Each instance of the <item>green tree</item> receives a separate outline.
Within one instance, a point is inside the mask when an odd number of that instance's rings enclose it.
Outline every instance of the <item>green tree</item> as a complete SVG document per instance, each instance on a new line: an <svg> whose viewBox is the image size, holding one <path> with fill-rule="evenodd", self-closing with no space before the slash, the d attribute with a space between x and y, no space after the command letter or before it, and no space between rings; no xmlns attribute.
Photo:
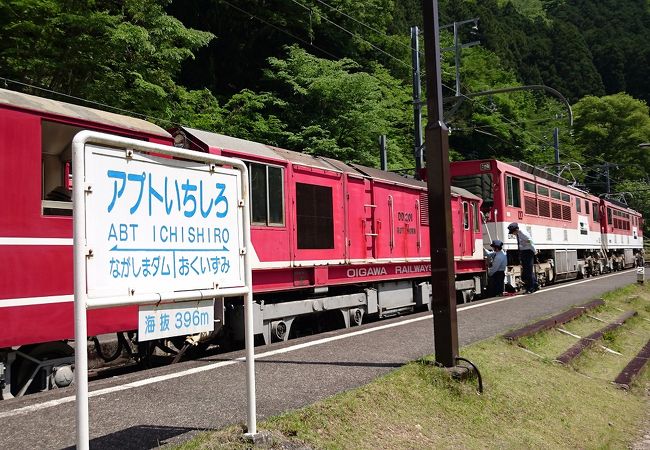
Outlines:
<svg viewBox="0 0 650 450"><path fill-rule="evenodd" d="M284 103L275 105L274 115L281 118L292 132L285 142L287 148L346 161L374 166L378 165L378 138L382 133L388 136L389 163L394 167L412 167L411 149L410 101L409 88L391 76L385 68L376 64L371 72L362 71L358 63L348 59L332 61L316 57L293 45L287 49L287 58L269 58L270 67L265 73L265 79L275 97L283 99Z"/></svg>
<svg viewBox="0 0 650 450"><path fill-rule="evenodd" d="M164 9L170 0L127 0L119 2L104 0L8 0L0 3L0 75L60 92L167 119L174 118L177 105L170 99L186 100L188 93L174 81L183 61L192 57L195 50L207 44L214 36L210 33L188 29L178 20L166 14ZM204 103L208 98L205 94L201 94Z"/></svg>
<svg viewBox="0 0 650 450"><path fill-rule="evenodd" d="M646 177L650 172L650 152L646 149L639 148L638 144L650 141L650 118L648 106L642 101L635 99L629 95L621 93L613 95L601 97L588 96L583 98L574 105L575 122L574 123L575 143L583 148L590 161L597 164L608 162L620 165L616 176L622 181L637 181Z"/></svg>

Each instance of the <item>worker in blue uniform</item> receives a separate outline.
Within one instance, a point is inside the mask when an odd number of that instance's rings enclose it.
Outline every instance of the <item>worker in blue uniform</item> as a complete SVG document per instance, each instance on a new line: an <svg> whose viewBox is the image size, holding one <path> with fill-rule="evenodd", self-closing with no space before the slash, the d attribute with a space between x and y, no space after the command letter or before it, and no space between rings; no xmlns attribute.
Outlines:
<svg viewBox="0 0 650 450"><path fill-rule="evenodd" d="M521 265L522 265L522 279L526 287L526 293L532 293L538 290L539 288L533 266L535 254L535 248L532 239L523 231L519 229L518 223L514 222L508 225L509 234L515 235L517 241Z"/></svg>
<svg viewBox="0 0 650 450"><path fill-rule="evenodd" d="M488 260L488 275L489 279L488 288L488 296L502 296L504 291L504 285L505 273L507 266L507 256L503 249L503 242L499 240L493 240L490 246L493 251L489 251L484 248L484 253Z"/></svg>

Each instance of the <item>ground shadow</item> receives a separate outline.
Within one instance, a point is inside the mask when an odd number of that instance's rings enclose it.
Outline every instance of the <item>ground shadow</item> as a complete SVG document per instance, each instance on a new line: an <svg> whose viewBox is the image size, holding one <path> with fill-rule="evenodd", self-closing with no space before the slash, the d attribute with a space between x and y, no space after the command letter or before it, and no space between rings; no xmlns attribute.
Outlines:
<svg viewBox="0 0 650 450"><path fill-rule="evenodd" d="M209 431L206 429L202 429L182 427L156 426L148 425L135 426L96 438L90 440L89 445L90 449L94 450L115 449L125 450L136 449L153 449L171 443L170 440L177 444L181 441L176 442L175 438L188 433L196 434L202 431ZM71 446L63 450L71 450L76 448L76 446ZM184 438L183 441L188 440Z"/></svg>
<svg viewBox="0 0 650 450"><path fill-rule="evenodd" d="M353 362L331 361L312 361L290 360L280 360L260 359L256 359L255 364L285 364L308 365L323 365L347 367L369 367L392 368L397 368L401 367L406 363L380 362Z"/></svg>

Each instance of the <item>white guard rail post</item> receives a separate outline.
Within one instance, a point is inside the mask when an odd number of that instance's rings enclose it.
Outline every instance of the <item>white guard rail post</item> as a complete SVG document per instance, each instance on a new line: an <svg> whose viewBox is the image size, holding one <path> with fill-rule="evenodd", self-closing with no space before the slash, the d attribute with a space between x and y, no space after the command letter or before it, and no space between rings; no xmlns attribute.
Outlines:
<svg viewBox="0 0 650 450"><path fill-rule="evenodd" d="M210 299L221 297L243 296L245 313L246 378L248 435L256 435L256 411L253 338L252 275L250 260L250 222L248 174L246 165L240 160L95 132L83 131L75 136L72 146L73 156L73 181L74 295L76 411L78 449L89 449L87 326L87 310L127 305L161 304ZM97 200L90 199L91 195L101 198L112 196L113 201L123 195L127 182L140 183L140 195L135 209L139 206L146 184L145 173L127 175L123 172L114 181L113 192L102 193L87 182L87 176L92 169L92 159L86 157L91 153L101 155L107 161L122 159L133 166L138 163L147 164L166 170L168 174L177 169L187 177L189 172L207 177L216 173L230 179L239 180L239 186L235 186L236 196L237 246L238 258L232 266L238 278L208 285L189 286L197 281L181 280L177 289L162 289L158 280L153 287L139 285L135 288L119 286L119 279L114 283L105 283L98 288L93 283L99 278L87 269L98 253L87 244L102 233L93 235L93 228L99 219L95 217L86 222L87 207ZM221 184L222 189L210 207L198 205L197 196L201 195L193 184L194 213L198 209L206 218L205 209L209 211L221 201L227 213L230 203L221 196L226 188ZM168 215L174 200L178 199L178 212L181 207L178 179L169 187L170 191L175 187L173 199L159 208L166 207ZM152 176L152 171L148 179L149 213L151 217ZM184 206L187 202L187 198L190 182L188 177L187 185L180 184L185 190ZM130 224L131 229L125 235L133 231L133 242L138 224ZM167 177L165 177L165 202L167 202ZM229 251L224 244L218 251ZM136 251L150 251L141 249L126 249ZM203 251L196 247L193 252ZM161 158L151 154L166 156Z"/></svg>

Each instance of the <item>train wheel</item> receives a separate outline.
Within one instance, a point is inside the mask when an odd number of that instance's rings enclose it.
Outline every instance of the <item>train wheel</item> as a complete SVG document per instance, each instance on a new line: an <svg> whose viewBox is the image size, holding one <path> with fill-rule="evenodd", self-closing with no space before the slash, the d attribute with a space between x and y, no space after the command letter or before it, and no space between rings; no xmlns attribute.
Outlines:
<svg viewBox="0 0 650 450"><path fill-rule="evenodd" d="M51 342L33 346L23 347L17 352L16 362L12 365L11 376L11 393L15 396L34 393L58 387L64 387L72 383L72 365L74 361L74 350L65 342Z"/></svg>

